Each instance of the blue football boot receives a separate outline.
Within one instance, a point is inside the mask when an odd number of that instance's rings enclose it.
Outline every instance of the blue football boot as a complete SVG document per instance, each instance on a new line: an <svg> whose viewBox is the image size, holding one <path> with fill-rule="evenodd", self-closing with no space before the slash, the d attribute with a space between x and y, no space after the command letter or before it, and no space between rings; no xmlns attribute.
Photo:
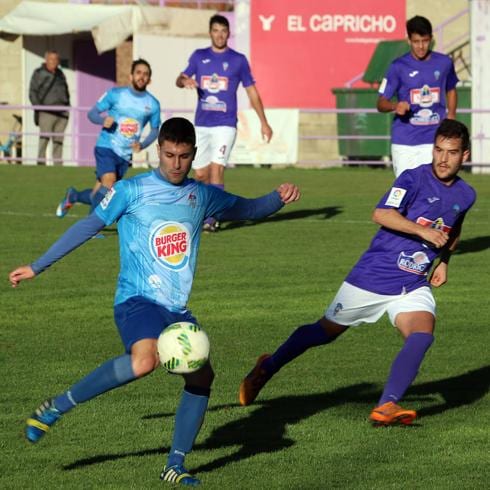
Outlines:
<svg viewBox="0 0 490 490"><path fill-rule="evenodd" d="M60 202L56 210L56 216L60 218L63 218L68 212L74 204L70 199L71 195L77 191L72 187L69 187L65 193L64 197L63 198Z"/></svg>
<svg viewBox="0 0 490 490"><path fill-rule="evenodd" d="M182 485L191 486L196 486L200 485L200 480L191 475L182 465L175 465L168 467L164 467L164 468L160 476L161 480Z"/></svg>
<svg viewBox="0 0 490 490"><path fill-rule="evenodd" d="M45 434L49 429L62 415L60 411L54 407L53 402L49 400L47 400L36 410L26 422L25 434L28 440L33 443L37 443Z"/></svg>

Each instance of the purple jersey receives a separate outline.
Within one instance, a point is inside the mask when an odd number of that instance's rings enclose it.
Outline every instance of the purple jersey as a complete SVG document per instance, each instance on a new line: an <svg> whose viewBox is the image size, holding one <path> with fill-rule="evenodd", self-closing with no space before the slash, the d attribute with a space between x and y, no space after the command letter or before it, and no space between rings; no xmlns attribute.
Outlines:
<svg viewBox="0 0 490 490"><path fill-rule="evenodd" d="M221 126L237 127L237 91L240 81L245 88L255 83L246 57L230 48L220 54L209 48L195 50L189 60L188 65L183 73L190 77L195 75L195 79L198 84L198 101L195 120L195 125L208 127Z"/></svg>
<svg viewBox="0 0 490 490"><path fill-rule="evenodd" d="M424 61L415 59L410 52L392 61L387 73L380 86L378 93L389 100L394 96L400 101L407 101L410 105L410 111L404 116L395 115L392 126L392 143L410 146L433 143L436 130L440 123L446 116L446 93L455 88L458 81L451 57L435 52L431 52L430 57Z"/></svg>
<svg viewBox="0 0 490 490"><path fill-rule="evenodd" d="M378 294L389 295L401 294L428 285L427 276L435 259L440 255L441 250L423 242L419 237L402 233L381 227L373 238L369 248L362 256L346 278L347 283ZM449 187L437 179L432 171L432 164L427 164L404 172L396 179L392 187L378 203L377 208L398 210L400 214L410 220L425 226L441 229L450 234L455 225L460 225L466 213L474 203L476 196L475 190L458 176Z"/></svg>

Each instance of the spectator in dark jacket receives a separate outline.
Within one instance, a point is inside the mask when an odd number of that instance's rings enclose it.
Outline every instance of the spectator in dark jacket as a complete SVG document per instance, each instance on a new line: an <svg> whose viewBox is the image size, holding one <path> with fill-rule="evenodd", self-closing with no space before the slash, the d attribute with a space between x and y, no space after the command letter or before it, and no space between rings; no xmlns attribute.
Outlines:
<svg viewBox="0 0 490 490"><path fill-rule="evenodd" d="M68 87L65 76L59 67L60 62L59 55L56 51L50 50L45 53L45 62L33 72L30 83L29 96L32 105L61 106L70 106L70 100ZM54 165L62 165L62 160L63 140L64 132L68 123L69 111L42 110L34 112L34 118L36 123L40 129L40 133L38 156L38 165L46 165L46 150L50 137L52 140L52 156ZM53 136L45 135L42 133L57 133Z"/></svg>

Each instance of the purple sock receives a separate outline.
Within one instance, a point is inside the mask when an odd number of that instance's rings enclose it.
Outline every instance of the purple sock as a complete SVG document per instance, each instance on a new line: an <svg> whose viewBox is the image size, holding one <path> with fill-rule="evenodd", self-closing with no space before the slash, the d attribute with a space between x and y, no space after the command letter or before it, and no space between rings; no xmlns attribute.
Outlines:
<svg viewBox="0 0 490 490"><path fill-rule="evenodd" d="M403 347L396 357L391 367L391 370L382 395L379 401L378 406L390 401L396 403L402 398L405 392L415 379L426 352L430 347L434 339L433 334L421 333L414 333L408 336Z"/></svg>
<svg viewBox="0 0 490 490"><path fill-rule="evenodd" d="M313 324L309 324L298 327L284 343L276 350L273 355L262 363L263 368L272 375L278 371L286 364L290 362L311 347L327 344L335 339L334 337L329 337L319 322Z"/></svg>

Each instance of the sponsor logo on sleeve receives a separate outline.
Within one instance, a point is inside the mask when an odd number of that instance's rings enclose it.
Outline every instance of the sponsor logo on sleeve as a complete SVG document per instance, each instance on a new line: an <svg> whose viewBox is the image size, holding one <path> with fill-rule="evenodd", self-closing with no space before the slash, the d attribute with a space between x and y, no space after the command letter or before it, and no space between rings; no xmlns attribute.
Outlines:
<svg viewBox="0 0 490 490"><path fill-rule="evenodd" d="M378 92L382 94L383 94L386 88L387 83L387 79L385 78L384 77L379 87Z"/></svg>
<svg viewBox="0 0 490 490"><path fill-rule="evenodd" d="M107 192L103 199L100 203L101 208L104 210L107 208L113 197L116 193L116 191L113 186L108 192Z"/></svg>
<svg viewBox="0 0 490 490"><path fill-rule="evenodd" d="M392 187L392 188L385 203L386 206L400 207L402 201L406 193L406 189L396 187Z"/></svg>
<svg viewBox="0 0 490 490"><path fill-rule="evenodd" d="M191 249L191 234L188 228L181 223L173 222L165 222L157 225L150 234L149 241L149 246L151 254L159 264L170 270L175 271L181 270L188 266Z"/></svg>

